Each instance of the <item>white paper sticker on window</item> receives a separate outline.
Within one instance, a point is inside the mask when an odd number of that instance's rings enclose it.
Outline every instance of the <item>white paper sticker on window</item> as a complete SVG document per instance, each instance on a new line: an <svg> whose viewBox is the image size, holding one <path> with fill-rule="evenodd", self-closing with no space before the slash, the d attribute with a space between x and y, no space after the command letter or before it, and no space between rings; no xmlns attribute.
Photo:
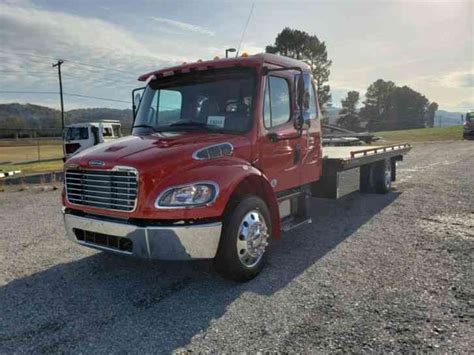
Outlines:
<svg viewBox="0 0 474 355"><path fill-rule="evenodd" d="M207 121L207 125L214 126L216 126L222 128L224 127L225 120L225 116L208 116Z"/></svg>

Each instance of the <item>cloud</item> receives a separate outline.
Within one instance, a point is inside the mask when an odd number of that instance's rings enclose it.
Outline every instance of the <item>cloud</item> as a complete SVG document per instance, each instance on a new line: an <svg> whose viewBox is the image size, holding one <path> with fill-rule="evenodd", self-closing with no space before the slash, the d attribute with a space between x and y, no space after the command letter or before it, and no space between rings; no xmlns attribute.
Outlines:
<svg viewBox="0 0 474 355"><path fill-rule="evenodd" d="M409 85L414 85L430 87L434 87L450 89L459 89L474 88L474 70L465 70L463 71L450 71L427 75L419 76L412 77L408 82Z"/></svg>
<svg viewBox="0 0 474 355"><path fill-rule="evenodd" d="M0 87L5 90L14 90L57 91L57 73L50 65L57 59L62 58L66 60L63 66L65 92L129 100L131 89L140 85L135 79L141 74L157 68L178 63L183 59L157 40L152 43L159 48L167 48L162 50L153 50L146 40L139 39L131 32L116 24L96 18L85 17L54 11L48 11L24 5L22 6L0 3L0 68ZM83 99L69 98L67 104L80 107ZM95 101L95 106L116 106L107 102ZM38 103L48 101L42 95L37 97ZM4 100L5 94L0 99Z"/></svg>
<svg viewBox="0 0 474 355"><path fill-rule="evenodd" d="M177 60L165 53L157 54L151 51L139 41L135 37L132 33L117 25L100 19L83 17L64 13L0 4L0 29L2 29L2 46L18 49L29 49L33 48L40 49L44 53L66 56L72 53L82 54L87 53L100 56L105 54L114 53L114 56L130 55L139 56L148 56L155 59L166 60Z"/></svg>
<svg viewBox="0 0 474 355"><path fill-rule="evenodd" d="M257 43L251 42L243 42L240 49L240 54L244 53L248 53L250 55L256 54L260 53L265 52L265 48L262 46L255 44Z"/></svg>
<svg viewBox="0 0 474 355"><path fill-rule="evenodd" d="M460 102L456 105L456 109L457 108L464 111L465 110L473 110L474 108L474 100L469 100L471 101L465 100Z"/></svg>
<svg viewBox="0 0 474 355"><path fill-rule="evenodd" d="M439 81L447 87L461 87L470 88L474 87L474 70L469 71L462 71L454 72L444 75Z"/></svg>
<svg viewBox="0 0 474 355"><path fill-rule="evenodd" d="M206 35L211 36L215 36L215 33L203 27L191 24L184 22L161 17L156 17L152 16L154 17L150 17L150 19L163 24L180 30L186 32L192 32Z"/></svg>
<svg viewBox="0 0 474 355"><path fill-rule="evenodd" d="M3 2L4 4L20 6L27 6L25 5L31 6L32 4L30 0L3 0Z"/></svg>

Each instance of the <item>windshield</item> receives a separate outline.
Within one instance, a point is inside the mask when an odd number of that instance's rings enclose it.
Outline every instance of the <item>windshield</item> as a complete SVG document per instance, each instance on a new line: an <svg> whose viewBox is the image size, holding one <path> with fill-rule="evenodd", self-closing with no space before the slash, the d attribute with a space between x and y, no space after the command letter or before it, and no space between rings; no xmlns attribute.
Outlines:
<svg viewBox="0 0 474 355"><path fill-rule="evenodd" d="M474 117L474 113L470 112L472 113L467 113L466 116L466 120L467 122L471 122L472 121Z"/></svg>
<svg viewBox="0 0 474 355"><path fill-rule="evenodd" d="M248 131L251 125L255 90L255 76L253 71L244 68L230 69L211 70L158 79L150 82L144 93L134 125L133 134L144 134L144 130L165 131L181 131L202 130L214 132L242 133Z"/></svg>
<svg viewBox="0 0 474 355"><path fill-rule="evenodd" d="M65 135L65 139L68 140L84 140L88 139L88 127L69 127L66 132Z"/></svg>

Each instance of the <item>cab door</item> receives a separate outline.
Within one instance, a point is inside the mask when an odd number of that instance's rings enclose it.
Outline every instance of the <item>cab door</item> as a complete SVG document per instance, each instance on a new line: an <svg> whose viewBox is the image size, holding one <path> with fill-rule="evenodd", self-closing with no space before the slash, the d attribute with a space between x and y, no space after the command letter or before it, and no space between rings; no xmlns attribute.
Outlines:
<svg viewBox="0 0 474 355"><path fill-rule="evenodd" d="M298 133L294 127L293 114L293 104L291 87L293 87L292 77L281 73L277 74L268 74L265 79L264 91L263 114L263 128L259 138L259 154L258 167L265 175L269 180L275 192L282 191L300 185L301 175L301 140L296 137Z"/></svg>
<svg viewBox="0 0 474 355"><path fill-rule="evenodd" d="M302 156L301 177L301 184L307 184L318 180L322 172L322 160L321 137L321 117L317 95L316 86L309 73L304 73L305 90L306 92L303 110L304 110L305 120L301 137L301 152Z"/></svg>

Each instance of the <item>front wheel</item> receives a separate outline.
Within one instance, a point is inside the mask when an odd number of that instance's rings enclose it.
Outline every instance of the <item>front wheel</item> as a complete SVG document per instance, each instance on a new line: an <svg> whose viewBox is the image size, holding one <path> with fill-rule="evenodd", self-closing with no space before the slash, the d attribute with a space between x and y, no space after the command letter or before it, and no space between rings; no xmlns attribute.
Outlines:
<svg viewBox="0 0 474 355"><path fill-rule="evenodd" d="M255 277L263 268L265 261L265 252L270 239L271 227L270 213L264 201L257 196L252 196L243 199L230 211L224 219L224 223L219 246L214 262L215 267L217 271L227 278L242 282L247 281Z"/></svg>

